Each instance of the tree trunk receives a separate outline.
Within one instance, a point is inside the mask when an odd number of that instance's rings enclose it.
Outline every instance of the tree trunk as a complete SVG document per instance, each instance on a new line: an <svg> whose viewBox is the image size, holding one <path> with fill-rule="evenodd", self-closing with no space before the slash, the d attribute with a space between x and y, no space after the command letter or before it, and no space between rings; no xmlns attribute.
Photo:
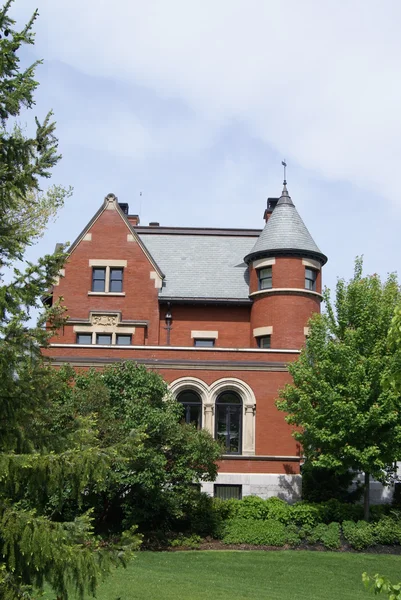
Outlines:
<svg viewBox="0 0 401 600"><path fill-rule="evenodd" d="M366 472L365 471L364 480L364 485L365 483L364 491L364 519L369 522L370 510L370 474Z"/></svg>

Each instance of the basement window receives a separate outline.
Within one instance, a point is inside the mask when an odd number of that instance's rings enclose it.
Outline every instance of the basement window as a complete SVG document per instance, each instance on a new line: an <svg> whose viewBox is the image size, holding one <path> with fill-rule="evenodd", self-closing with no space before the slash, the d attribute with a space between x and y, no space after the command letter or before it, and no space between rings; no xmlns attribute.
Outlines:
<svg viewBox="0 0 401 600"><path fill-rule="evenodd" d="M236 499L240 500L242 497L242 485L232 485L214 484L214 497L224 500L232 499Z"/></svg>
<svg viewBox="0 0 401 600"><path fill-rule="evenodd" d="M258 286L259 290L269 289L272 288L272 267L270 266L258 270Z"/></svg>

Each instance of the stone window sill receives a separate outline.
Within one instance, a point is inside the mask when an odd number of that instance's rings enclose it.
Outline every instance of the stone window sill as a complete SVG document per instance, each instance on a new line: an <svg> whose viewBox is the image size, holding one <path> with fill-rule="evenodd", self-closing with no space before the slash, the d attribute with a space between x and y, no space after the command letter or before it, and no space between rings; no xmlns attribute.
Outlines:
<svg viewBox="0 0 401 600"><path fill-rule="evenodd" d="M89 291L87 296L125 296L125 292L95 292Z"/></svg>

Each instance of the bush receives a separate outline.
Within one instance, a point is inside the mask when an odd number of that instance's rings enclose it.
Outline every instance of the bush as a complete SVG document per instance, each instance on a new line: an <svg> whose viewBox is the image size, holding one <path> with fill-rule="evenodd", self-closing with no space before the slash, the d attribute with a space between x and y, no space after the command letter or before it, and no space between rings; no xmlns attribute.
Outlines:
<svg viewBox="0 0 401 600"><path fill-rule="evenodd" d="M202 540L201 536L196 535L192 535L188 537L180 536L170 541L170 547L184 547L192 549L198 549Z"/></svg>
<svg viewBox="0 0 401 600"><path fill-rule="evenodd" d="M321 522L321 511L319 506L307 503L301 502L288 507L289 509L290 522L300 527L312 527Z"/></svg>
<svg viewBox="0 0 401 600"><path fill-rule="evenodd" d="M314 467L307 462L303 465L302 472L302 499L310 502L314 502L318 503L327 501L334 498L342 502L358 500L362 492L361 488L349 493L349 488L354 478L354 474L350 472L346 472L345 474L339 475L328 469Z"/></svg>
<svg viewBox="0 0 401 600"><path fill-rule="evenodd" d="M351 522L353 521L344 521L342 525L342 529L344 537L349 544L356 550L361 550L375 544L374 525L370 524L365 521Z"/></svg>
<svg viewBox="0 0 401 600"><path fill-rule="evenodd" d="M330 549L334 549L339 548L341 544L340 537L340 527L339 523L332 522L328 525L321 523L315 526L310 532L307 536L307 541L312 544L317 543L322 543L326 548Z"/></svg>
<svg viewBox="0 0 401 600"><path fill-rule="evenodd" d="M376 544L382 544L387 545L396 544L400 544L401 538L401 523L397 520L395 520L389 517L384 517L379 521L372 525L373 530Z"/></svg>
<svg viewBox="0 0 401 600"><path fill-rule="evenodd" d="M220 537L223 523L223 518L221 513L214 501L208 494L193 490L193 494L189 496L190 500L184 505L185 518L174 524L175 531L181 531L190 532L204 537L209 536L216 537Z"/></svg>
<svg viewBox="0 0 401 600"><path fill-rule="evenodd" d="M238 518L249 519L266 519L270 517L269 505L269 500L265 500L257 496L246 496L240 501L239 501L237 510L236 515ZM276 500L281 503L284 502L277 498L273 498L273 500ZM270 507L274 510L274 503Z"/></svg>
<svg viewBox="0 0 401 600"><path fill-rule="evenodd" d="M320 515L320 521L327 524L333 522L354 521L363 520L363 506L359 504L352 504L341 502L335 499L332 499L314 506L318 507Z"/></svg>
<svg viewBox="0 0 401 600"><path fill-rule="evenodd" d="M228 521L224 529L223 542L226 544L246 544L261 545L284 546L287 542L288 538L285 525L277 521L273 520L249 519L237 518ZM293 531L290 536L294 538Z"/></svg>

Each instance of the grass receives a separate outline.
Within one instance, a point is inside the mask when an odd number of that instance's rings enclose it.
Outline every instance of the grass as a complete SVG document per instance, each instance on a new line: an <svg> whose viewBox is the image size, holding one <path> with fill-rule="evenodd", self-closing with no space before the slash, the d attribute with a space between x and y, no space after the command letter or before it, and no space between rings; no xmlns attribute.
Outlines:
<svg viewBox="0 0 401 600"><path fill-rule="evenodd" d="M127 569L119 569L100 586L96 600L196 600L366 600L375 598L373 593L365 590L361 580L363 570L371 574L379 572L396 581L401 581L401 557L389 555L359 554L330 552L294 551L251 552L241 551L193 551L189 552L142 552L132 561Z"/></svg>

